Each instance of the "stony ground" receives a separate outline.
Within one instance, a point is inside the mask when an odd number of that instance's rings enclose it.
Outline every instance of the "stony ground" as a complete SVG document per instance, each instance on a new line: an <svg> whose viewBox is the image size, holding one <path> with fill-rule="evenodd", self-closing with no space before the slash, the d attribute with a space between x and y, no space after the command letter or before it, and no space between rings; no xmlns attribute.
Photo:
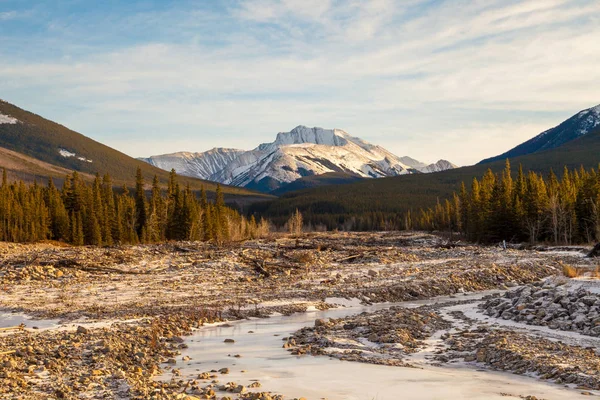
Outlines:
<svg viewBox="0 0 600 400"><path fill-rule="evenodd" d="M574 385L585 392L589 390L600 390L600 350L593 348L571 345L506 329L491 329L487 327L481 327L471 330L463 331L447 337L448 351L436 358L444 363L455 358L490 366L495 369L513 372L519 374L527 374L549 380L559 384L567 384Z"/></svg>
<svg viewBox="0 0 600 400"><path fill-rule="evenodd" d="M426 308L420 308L415 310L398 307L391 308L370 313L363 313L350 317L341 319L315 320L315 326L302 329L289 338L284 346L290 349L291 353L295 355L309 354L316 355L325 355L347 361L355 361L392 366L413 366L404 360L405 355L416 352L424 346L423 340L428 338L437 331L450 328L451 324L443 319L437 314Z"/></svg>
<svg viewBox="0 0 600 400"><path fill-rule="evenodd" d="M578 332L588 336L600 337L600 296L586 289L585 285L569 284L567 277L540 283L524 286L516 290L505 292L503 296L494 298L485 302L481 307L486 315L526 323L532 325L547 326L552 329L558 329L564 331Z"/></svg>
<svg viewBox="0 0 600 400"><path fill-rule="evenodd" d="M267 315L275 311L287 314L306 310L309 305L323 309L333 306L326 300L333 297L358 298L364 303L410 300L497 288L504 289L534 282L560 271L562 263L593 265L576 254L564 252L506 250L498 248L448 244L439 238L424 234L382 233L324 233L305 235L297 239L282 236L218 247L210 244L181 242L158 245L126 246L109 248L69 247L52 244L0 244L0 313L20 312L40 318L60 320L64 325L49 329L14 329L0 332L0 398L194 398L238 398L275 399L277 395L257 392L255 388L241 388L234 382L218 382L219 373L203 373L194 381L158 384L153 378L184 350L182 338L208 321ZM418 348L422 340L446 325L432 310L410 311L388 310L372 316L364 316L347 323L326 321L323 326L337 329L347 337L402 349L403 354ZM404 326L405 331L384 332L384 321L390 319ZM378 351L377 358L386 359L385 351Z"/></svg>

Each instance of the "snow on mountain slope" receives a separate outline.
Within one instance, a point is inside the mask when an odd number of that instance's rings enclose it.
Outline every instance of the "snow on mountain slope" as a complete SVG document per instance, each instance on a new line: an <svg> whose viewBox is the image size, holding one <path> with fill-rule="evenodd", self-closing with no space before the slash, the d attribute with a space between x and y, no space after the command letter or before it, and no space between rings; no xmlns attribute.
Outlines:
<svg viewBox="0 0 600 400"><path fill-rule="evenodd" d="M574 115L557 126L541 133L529 140L500 155L483 160L479 163L485 163L535 153L541 151L557 148L569 142L589 133L600 125L600 105L583 110Z"/></svg>
<svg viewBox="0 0 600 400"><path fill-rule="evenodd" d="M175 169L179 174L204 179L209 179L215 174L220 171L239 156L245 152L244 150L221 148L216 148L200 153L182 152L148 157L140 159L159 168L166 170Z"/></svg>
<svg viewBox="0 0 600 400"><path fill-rule="evenodd" d="M434 163L422 168L419 168L420 171L424 173L430 173L443 171L451 169L457 168L457 166L449 161L441 159L435 163Z"/></svg>
<svg viewBox="0 0 600 400"><path fill-rule="evenodd" d="M0 124L15 124L19 121L17 119L12 117L8 115L3 115L5 114L0 113Z"/></svg>
<svg viewBox="0 0 600 400"><path fill-rule="evenodd" d="M369 178L375 178L421 172L434 172L456 167L447 161L429 165L420 162L409 157L400 158L380 146L374 145L338 129L309 128L304 126L299 126L288 132L279 132L274 142L261 144L253 150L247 151L228 149L214 149L204 153L187 153L183 152L160 156L154 156L144 160L160 168L169 170L173 167L179 174L200 177L230 185L241 186L266 191L270 191L305 176L318 175L330 172L341 172Z"/></svg>
<svg viewBox="0 0 600 400"><path fill-rule="evenodd" d="M417 170L420 170L428 167L428 164L422 162L407 156L403 156L405 157L400 157L399 160L406 165Z"/></svg>

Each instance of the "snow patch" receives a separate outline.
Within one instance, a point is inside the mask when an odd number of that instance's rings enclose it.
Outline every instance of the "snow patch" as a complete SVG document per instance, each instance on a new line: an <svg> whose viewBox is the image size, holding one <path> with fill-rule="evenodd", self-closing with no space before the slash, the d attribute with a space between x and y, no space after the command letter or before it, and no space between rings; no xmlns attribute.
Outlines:
<svg viewBox="0 0 600 400"><path fill-rule="evenodd" d="M65 149L60 148L58 151L61 156L65 158L69 158L74 157L79 160L85 162L92 163L93 161L84 157L78 156L76 155L78 154L69 151Z"/></svg>
<svg viewBox="0 0 600 400"><path fill-rule="evenodd" d="M76 154L68 151L64 149L59 149L59 154L64 157L67 158L73 157L77 155Z"/></svg>
<svg viewBox="0 0 600 400"><path fill-rule="evenodd" d="M15 118L8 115L3 115L5 114L0 113L0 124L15 124L20 121Z"/></svg>

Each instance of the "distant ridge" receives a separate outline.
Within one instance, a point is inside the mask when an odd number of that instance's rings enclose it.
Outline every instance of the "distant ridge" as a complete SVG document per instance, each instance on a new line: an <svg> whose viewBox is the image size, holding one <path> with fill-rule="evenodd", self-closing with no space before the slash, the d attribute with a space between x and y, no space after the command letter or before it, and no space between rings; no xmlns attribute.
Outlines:
<svg viewBox="0 0 600 400"><path fill-rule="evenodd" d="M568 119L557 126L543 132L531 139L508 151L500 155L483 160L479 163L487 163L498 160L530 154L559 147L591 132L600 125L600 105L583 110Z"/></svg>

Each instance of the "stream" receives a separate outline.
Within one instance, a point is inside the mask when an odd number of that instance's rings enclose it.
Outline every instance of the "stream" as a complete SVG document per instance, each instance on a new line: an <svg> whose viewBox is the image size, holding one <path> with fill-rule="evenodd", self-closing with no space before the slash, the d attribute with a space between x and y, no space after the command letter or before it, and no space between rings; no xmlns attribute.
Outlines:
<svg viewBox="0 0 600 400"><path fill-rule="evenodd" d="M430 300L362 306L354 302L347 302L347 307L337 308L325 311L311 310L289 316L275 315L269 318L244 320L223 324L205 326L186 339L188 347L178 359L176 367L180 369L181 376L174 379L193 378L200 373L227 367L231 372L227 375L220 375L218 379L222 383L233 381L246 386L257 380L263 385L251 391L268 391L283 395L288 399L304 397L308 400L395 400L399 399L424 400L470 399L479 400L517 398L530 395L547 400L561 400L579 397L579 391L532 378L509 373L480 370L461 363L434 366L426 363L425 357L433 353L435 344L440 340L438 335L427 341L427 347L406 360L421 368L394 367L342 361L324 356L294 356L282 348L284 338L301 328L313 325L317 318L339 318L366 311L370 312L396 305L410 307L456 300L479 299L492 291L450 298L443 297ZM161 379L168 380L172 375L168 370ZM235 344L224 343L224 339L235 339ZM181 361L182 356L192 357L190 361ZM335 299L327 299L331 303L343 303Z"/></svg>

